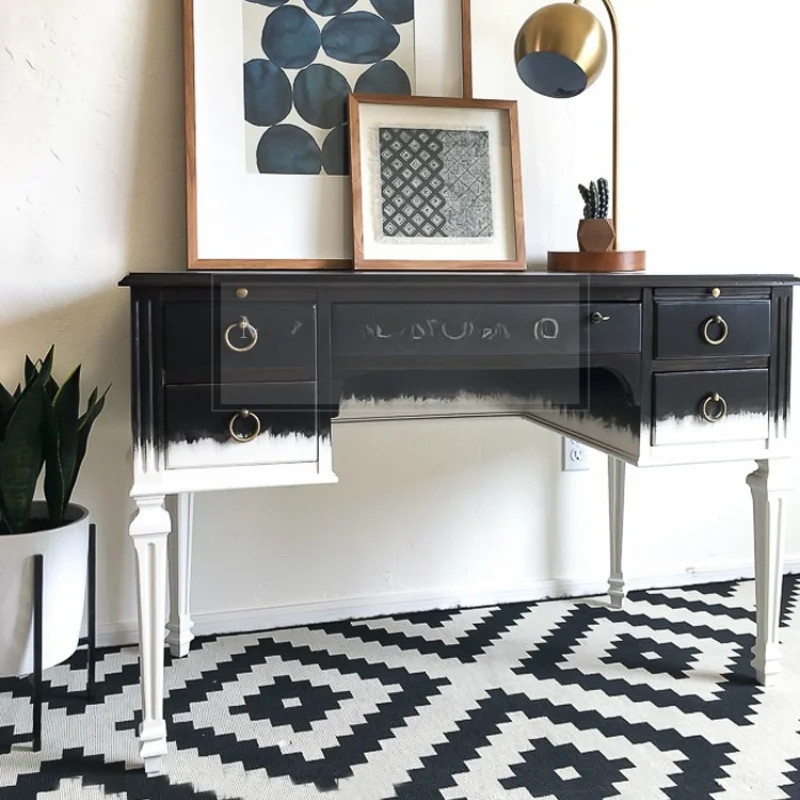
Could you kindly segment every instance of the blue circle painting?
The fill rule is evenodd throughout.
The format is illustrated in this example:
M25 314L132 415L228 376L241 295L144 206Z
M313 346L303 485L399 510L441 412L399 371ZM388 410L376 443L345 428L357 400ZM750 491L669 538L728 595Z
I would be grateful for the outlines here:
M322 29L322 46L326 54L330 57L343 62L357 64L369 64L381 61L397 48L401 39L395 28L379 16L366 12L358 11L345 13L330 20Z
M250 2L271 7L278 7L284 5L289 0L247 0Z
M354 91L357 93L411 95L411 84L408 76L402 68L393 61L382 61L368 68L357 80Z
M257 165L260 173L279 174L319 174L321 170L321 151L318 144L309 133L293 125L279 125L268 129L260 139L257 150Z
M244 97L245 119L253 125L262 126L274 125L286 118L292 109L292 90L290 81L285 72L271 62L263 59L254 59L244 64Z
M325 139L322 149L322 164L327 174L332 175L349 175L349 143L348 128L346 124L333 129Z
M326 65L314 64L303 70L295 79L294 90L294 101L296 109L302 118L312 125L322 128L332 128L345 122L347 111L346 103L350 88L348 81L336 70Z
M380 15L389 22L396 24L400 24L408 22L414 18L414 0L371 0L371 4Z
M285 68L302 68L313 62L319 51L321 38L320 31L316 23L303 9L293 6L285 6L274 10L267 19L262 33L262 47L266 55L279 66Z
M333 16L342 13L352 7L358 0L303 0L310 11L321 16Z

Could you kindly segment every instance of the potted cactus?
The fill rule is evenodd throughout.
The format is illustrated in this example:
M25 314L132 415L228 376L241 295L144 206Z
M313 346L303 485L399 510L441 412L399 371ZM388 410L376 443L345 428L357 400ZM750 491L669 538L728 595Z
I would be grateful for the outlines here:
M579 190L584 203L584 218L580 221L578 229L578 243L581 251L600 252L613 250L616 236L612 220L608 220L609 198L608 180L601 178L597 182L591 181L589 188L579 183Z
M106 394L99 396L96 388L91 394L84 411L80 413L80 366L75 369L60 386L52 376L54 350L52 346L44 359L36 363L26 357L23 383L11 394L0 382L0 609L0 676L25 675L33 671L32 607L33 603L33 556L44 555L43 616L43 669L68 659L78 645L86 592L88 552L89 511L70 502L93 424L104 407ZM34 500L37 484L43 471L44 500Z

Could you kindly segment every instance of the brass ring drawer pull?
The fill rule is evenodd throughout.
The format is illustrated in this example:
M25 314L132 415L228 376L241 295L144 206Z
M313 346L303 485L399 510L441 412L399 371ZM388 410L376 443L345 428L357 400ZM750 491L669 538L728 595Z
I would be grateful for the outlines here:
M610 320L610 316L605 315L598 311L596 311L591 314L590 320L592 324L599 324Z
M226 330L224 336L225 342L229 349L235 352L242 353L252 350L255 346L258 340L258 330L251 324L247 318L243 316L239 322L230 325ZM243 346L234 345L231 339L231 333L237 329L241 331L242 338L245 338L245 334L249 334L250 338L249 342Z
M240 443L245 443L250 442L257 438L261 431L261 422L258 416L250 411L246 409L233 415L229 423L229 430L231 438ZM236 432L235 425L239 419L253 420L253 430L248 434L243 435Z
M728 408L727 403L723 397L718 393L714 393L706 398L702 406L702 414L705 420L709 422L714 423L721 421L727 414ZM710 412L712 403L718 404L719 408L717 413L713 415Z
M729 334L729 326L725 319L719 315L715 315L707 320L703 327L703 335L706 342L710 345L717 346L725 342ZM719 325L721 329L721 334L719 338L713 339L710 333L710 329L713 324Z

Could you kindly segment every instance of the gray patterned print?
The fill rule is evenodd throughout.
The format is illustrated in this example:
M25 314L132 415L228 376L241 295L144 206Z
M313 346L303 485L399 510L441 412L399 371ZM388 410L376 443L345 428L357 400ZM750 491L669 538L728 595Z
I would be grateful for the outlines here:
M493 232L491 177L491 166L489 156L489 136L487 130L459 131L440 131L439 135L443 145L442 158L443 165L442 176L445 183L446 209L446 236L453 238L492 238Z
M384 236L392 238L439 238L485 239L493 237L493 221L488 131L399 128L379 128L382 206L382 231Z

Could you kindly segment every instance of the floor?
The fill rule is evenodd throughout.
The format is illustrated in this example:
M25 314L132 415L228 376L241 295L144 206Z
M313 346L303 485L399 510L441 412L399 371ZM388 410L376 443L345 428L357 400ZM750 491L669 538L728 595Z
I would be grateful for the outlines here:
M775 687L765 692L754 685L749 653L754 637L752 581L632 593L623 611L614 612L599 598L437 612L196 640L189 658L169 663L167 677L170 749L166 775L147 779L137 766L138 672L135 647L101 650L97 702L88 705L78 694L85 682L85 657L80 650L69 664L47 670L49 702L45 710L42 753L14 740L31 730L27 681L0 679L0 799L57 798L304 800L400 800L583 799L615 797L643 800L723 797L756 800L800 798L800 615L800 576L787 576L784 583L783 638L786 670Z

